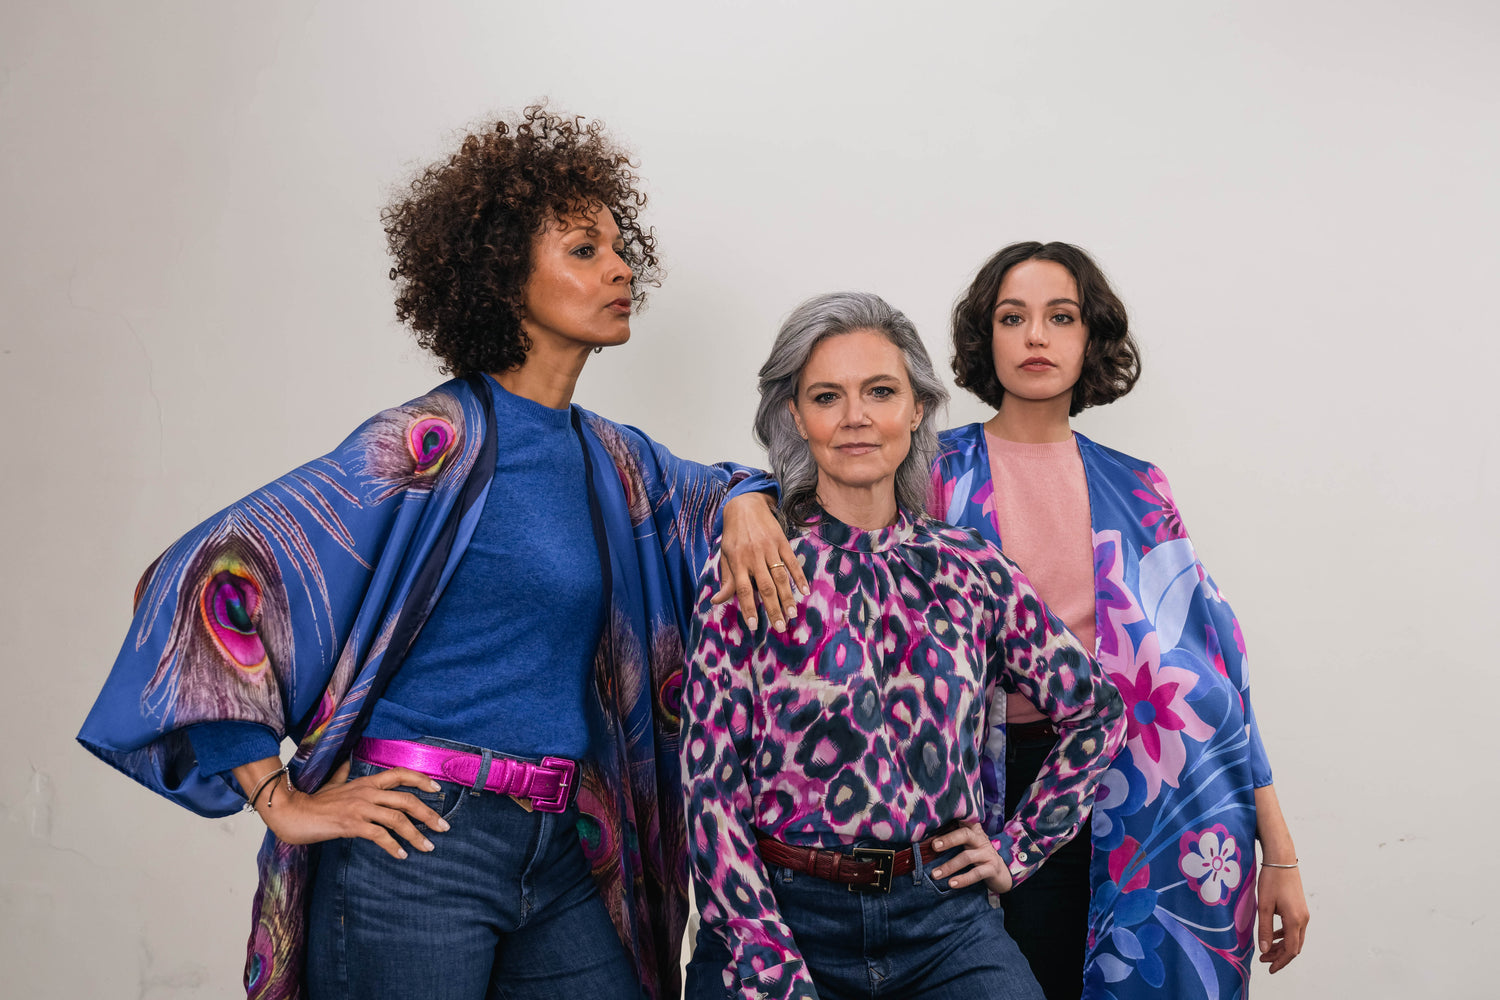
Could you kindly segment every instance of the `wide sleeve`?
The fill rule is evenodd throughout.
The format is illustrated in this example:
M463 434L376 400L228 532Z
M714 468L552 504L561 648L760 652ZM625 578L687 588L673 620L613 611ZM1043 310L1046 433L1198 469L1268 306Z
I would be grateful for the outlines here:
M716 550L722 529L723 506L731 498L750 492L777 493L776 481L759 470L729 462L707 465L680 458L635 427L614 423L591 413L586 415L591 431L609 454L621 479L630 518L638 537L653 533L664 561L664 566L678 612L685 618L692 607L697 580L711 554Z
M1210 657L1221 657L1229 680L1237 689L1242 703L1248 743L1252 783L1257 788L1273 784L1272 768L1262 739L1252 701L1248 679L1248 658L1240 624L1232 609L1200 562L1199 567L1203 574L1204 586L1209 592L1208 613L1214 624L1213 632L1204 632L1210 637L1210 646L1205 653Z
M1126 732L1122 699L1114 684L1071 632L1046 607L1024 574L1006 557L991 548L985 566L997 602L994 627L990 637L990 664L1004 690L1022 693L1053 721L1059 739L1013 815L993 841L1017 884L1030 876L1045 859L1075 835L1090 812L1097 784L1124 743Z
M1273 784L1272 771L1253 708L1248 678L1248 658L1241 626L1232 608L1200 559L1189 537L1171 485L1161 468L1148 463L1143 471L1135 472L1139 487L1132 493L1135 498L1146 503L1148 509L1141 521L1143 527L1155 531L1157 541L1184 545L1187 554L1184 561L1189 564L1199 583L1187 608L1174 614L1180 644L1188 645L1219 670L1236 690L1242 706L1253 785L1258 788ZM1208 620L1208 628L1186 628L1183 623L1197 616L1199 608ZM1172 608L1177 602L1157 598L1164 607ZM1164 559L1169 569L1177 570L1177 565ZM1166 574L1153 570L1153 578Z
M299 740L321 709L331 676L374 577L395 577L410 525L435 492L451 493L444 484L463 477L474 452L462 429L473 417L455 394L442 390L374 416L333 451L294 470L212 516L176 542L148 568L137 588L132 626L77 739L97 756L161 794L203 815L225 815L243 806L243 796L229 777L214 770L245 752L259 753L289 736ZM231 729L198 729L210 769L200 767L190 729L232 723ZM246 750L236 732L260 748Z
M743 627L733 600L716 608L709 600L719 585L715 569L705 573L691 636L683 702L682 766L685 779L690 864L703 923L725 941L732 958L732 970L740 998L816 997L816 993L791 930L782 919L756 844L751 786L751 768L757 716L750 656L756 638Z

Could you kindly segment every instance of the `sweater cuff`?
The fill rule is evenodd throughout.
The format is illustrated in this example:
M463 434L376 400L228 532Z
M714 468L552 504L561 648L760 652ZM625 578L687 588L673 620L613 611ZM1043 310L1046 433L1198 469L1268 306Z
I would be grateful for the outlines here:
M185 731L196 757L199 771L204 775L225 774L242 765L270 757L279 757L281 741L269 727L256 723L237 721L217 721L188 726Z

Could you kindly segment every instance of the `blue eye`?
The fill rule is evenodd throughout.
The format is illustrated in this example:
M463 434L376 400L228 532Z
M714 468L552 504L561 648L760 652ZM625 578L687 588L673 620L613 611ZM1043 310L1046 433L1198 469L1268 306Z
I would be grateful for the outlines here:
M875 386L870 393L878 399L886 399L895 395L896 391L893 387L887 386Z
M1066 325L1075 322L1074 317L1064 313L1053 315L1052 320L1055 324L1062 325Z
M829 392L825 392L817 394L813 398L813 402L819 405L829 405L837 398L835 393Z
M1011 313L997 318L996 325L1016 326L1021 324L1022 318L1017 314Z

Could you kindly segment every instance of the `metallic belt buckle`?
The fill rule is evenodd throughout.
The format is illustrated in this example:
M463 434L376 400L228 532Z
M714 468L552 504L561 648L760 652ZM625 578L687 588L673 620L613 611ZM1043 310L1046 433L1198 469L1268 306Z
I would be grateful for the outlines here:
M853 858L858 861L869 861L875 863L877 870L877 881L872 884L849 883L849 891L870 891L877 890L888 893L891 889L895 856L897 852L891 849L863 848L857 847L852 852Z
M551 813L560 813L566 810L576 773L576 764L573 760L551 757L543 757L542 767L555 771L561 772L562 776L556 796L545 798L534 795L530 796L534 809Z

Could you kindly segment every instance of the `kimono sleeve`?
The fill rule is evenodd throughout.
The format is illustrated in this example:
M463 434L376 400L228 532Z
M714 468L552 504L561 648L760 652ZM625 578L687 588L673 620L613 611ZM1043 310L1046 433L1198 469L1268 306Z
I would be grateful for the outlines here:
M77 739L91 752L159 793L205 816L225 815L240 808L244 799L229 777L200 769L187 729L224 722L262 727L270 740L298 738L320 704L383 554L400 554L405 536L396 526L411 524L440 480L461 479L473 453L464 440L465 404L453 394L440 390L369 419L333 451L268 484L193 528L153 563L138 585L131 628ZM394 576L397 558L385 561L384 577Z
M734 601L715 607L710 599L718 588L718 573L712 569L704 575L690 638L687 674L683 691L683 731L681 757L687 801L687 835L691 870L704 924L724 941L732 957L731 975L743 1000L817 996L790 928L783 921L756 843L749 763L754 751L755 689L749 659L756 638L741 623Z
M638 526L650 521L658 539L674 593L680 595L679 607L686 613L692 606L695 582L710 556L715 551L722 529L722 508L729 499L749 492L777 493L776 482L760 470L728 462L706 465L680 458L635 427L617 425L591 414L591 429L611 454L624 485L632 523Z
M1272 771L1253 708L1248 680L1248 658L1241 626L1231 606L1198 557L1188 536L1170 484L1162 469L1149 463L1144 472L1135 473L1142 488L1135 491L1135 496L1153 507L1143 518L1143 527L1155 530L1158 542L1185 540L1187 559L1200 582L1186 610L1174 616L1183 644L1191 642L1195 651L1218 668L1238 694L1243 711L1253 786L1258 788L1273 784ZM1193 620L1201 609L1212 628L1184 628L1179 622Z

